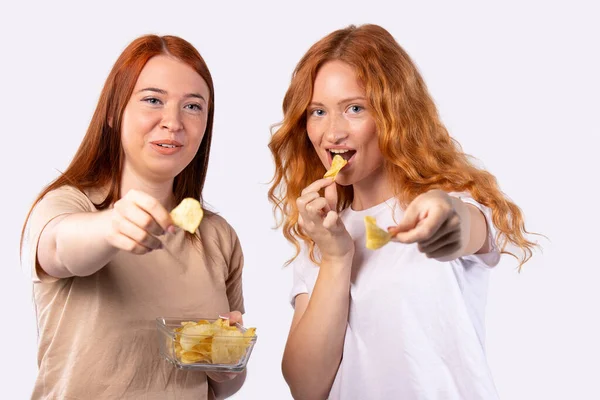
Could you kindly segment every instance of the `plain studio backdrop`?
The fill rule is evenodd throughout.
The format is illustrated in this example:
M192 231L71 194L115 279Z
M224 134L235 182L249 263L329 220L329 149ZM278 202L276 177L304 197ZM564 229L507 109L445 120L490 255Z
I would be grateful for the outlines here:
M38 192L67 166L83 138L108 72L126 44L144 33L171 34L183 37L197 47L214 75L216 104L213 146L204 194L211 208L226 218L239 235L245 253L244 288L246 307L245 324L257 327L259 338L251 359L246 383L234 399L291 399L279 369L292 312L288 300L292 274L281 266L292 254L292 249L276 229L267 191L274 169L268 146L271 125L282 120L281 103L295 65L312 43L334 30L351 24L378 23L390 31L418 65L451 135L497 177L503 190L525 211L527 229L547 235L539 241L544 248L517 274L515 260L506 255L492 275L487 312L487 354L501 398L510 400L539 399L599 399L599 271L597 231L599 203L595 193L598 180L599 45L598 10L577 1L560 5L528 1L484 5L478 2L421 2L417 4L337 1L333 2L223 2L219 5L200 2L107 2L68 4L57 2L4 2L0 9L2 44L1 103L3 151L1 162L4 226L2 234L3 277L0 283L2 327L1 398L28 399L37 373L37 337L28 267L19 265L18 244L23 219ZM388 310L373 310L385 316Z

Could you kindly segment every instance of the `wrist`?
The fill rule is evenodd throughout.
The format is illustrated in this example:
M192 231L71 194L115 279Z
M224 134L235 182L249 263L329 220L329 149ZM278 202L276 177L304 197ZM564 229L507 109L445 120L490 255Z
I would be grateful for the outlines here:
M322 255L321 260L322 264L327 264L328 266L335 267L344 268L352 265L354 254L354 250L352 250L340 255Z

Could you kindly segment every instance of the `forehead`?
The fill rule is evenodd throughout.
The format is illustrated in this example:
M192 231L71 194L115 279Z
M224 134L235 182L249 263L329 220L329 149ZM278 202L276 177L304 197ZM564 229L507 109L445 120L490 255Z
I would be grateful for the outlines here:
M315 80L313 90L313 99L320 97L333 97L364 96L365 91L358 79L353 67L344 62L335 60L326 63L318 70Z
M209 92L208 86L203 78L189 65L173 57L161 55L150 58L143 68L139 76L135 86L135 91L150 87L164 90L171 94L179 94L198 93L203 95L207 100Z

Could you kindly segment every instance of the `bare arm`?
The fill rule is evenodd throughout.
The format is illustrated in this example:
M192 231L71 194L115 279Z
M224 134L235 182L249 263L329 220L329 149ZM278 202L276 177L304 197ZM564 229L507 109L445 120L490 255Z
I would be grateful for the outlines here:
M299 210L299 225L314 241L321 253L321 263L316 283L310 301L307 294L302 294L296 297L295 313L285 350L282 365L283 374L295 399L326 399L329 393L341 360L348 315L351 266L354 255L354 243L334 208L337 203L336 186L332 179L321 179L306 187L296 202ZM324 188L324 197L320 197L319 190Z
M344 339L346 330L349 304L350 277L352 257L337 262L323 263L321 267L310 301L307 293L298 295L295 300L295 311L283 358L282 369L284 377L295 399L326 399L329 393L342 358Z
M461 249L453 256L457 258L477 253L487 253L490 249L490 243L486 240L488 236L488 227L484 215L478 208L473 205L462 202L459 198L450 197L456 211L460 215L461 231L463 236L461 241L462 243Z
M389 228L395 240L406 244L417 243L419 250L429 257L442 261L448 261L471 254L488 252L491 244L486 240L488 235L488 229L485 218L482 212L474 206L466 203L440 190L432 190L415 198L408 206L402 220L398 226Z
M117 253L118 249L109 244L105 239L107 229L106 219L102 212L94 213L89 212L64 215L58 217L51 221L43 230L39 240L37 252L39 264L46 273L57 278L64 278L74 276L87 276L93 274L109 262L112 257Z
M209 383L212 389L217 400L224 399L231 396L240 390L244 383L246 378L246 369L244 371L238 374L228 380L222 381L214 381L209 375Z
M98 212L73 213L58 216L49 222L42 231L37 246L37 258L42 269L52 277L63 278L74 276L89 276L105 266L118 251L123 250L138 254L143 254L161 247L161 242L153 235L159 235L168 229L172 222L168 213L157 200L142 192L130 191L127 195L116 203L114 209Z

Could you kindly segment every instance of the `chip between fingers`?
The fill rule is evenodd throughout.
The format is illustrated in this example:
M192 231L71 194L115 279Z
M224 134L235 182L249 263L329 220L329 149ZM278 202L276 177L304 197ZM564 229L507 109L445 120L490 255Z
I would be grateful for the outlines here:
M375 218L367 215L364 219L366 231L366 247L371 250L375 250L380 248L387 244L392 239L392 235L384 230L377 226Z
M203 218L204 214L200 203L198 200L191 198L186 198L181 201L181 203L172 210L170 214L174 224L179 227L190 233L195 233L199 226Z

